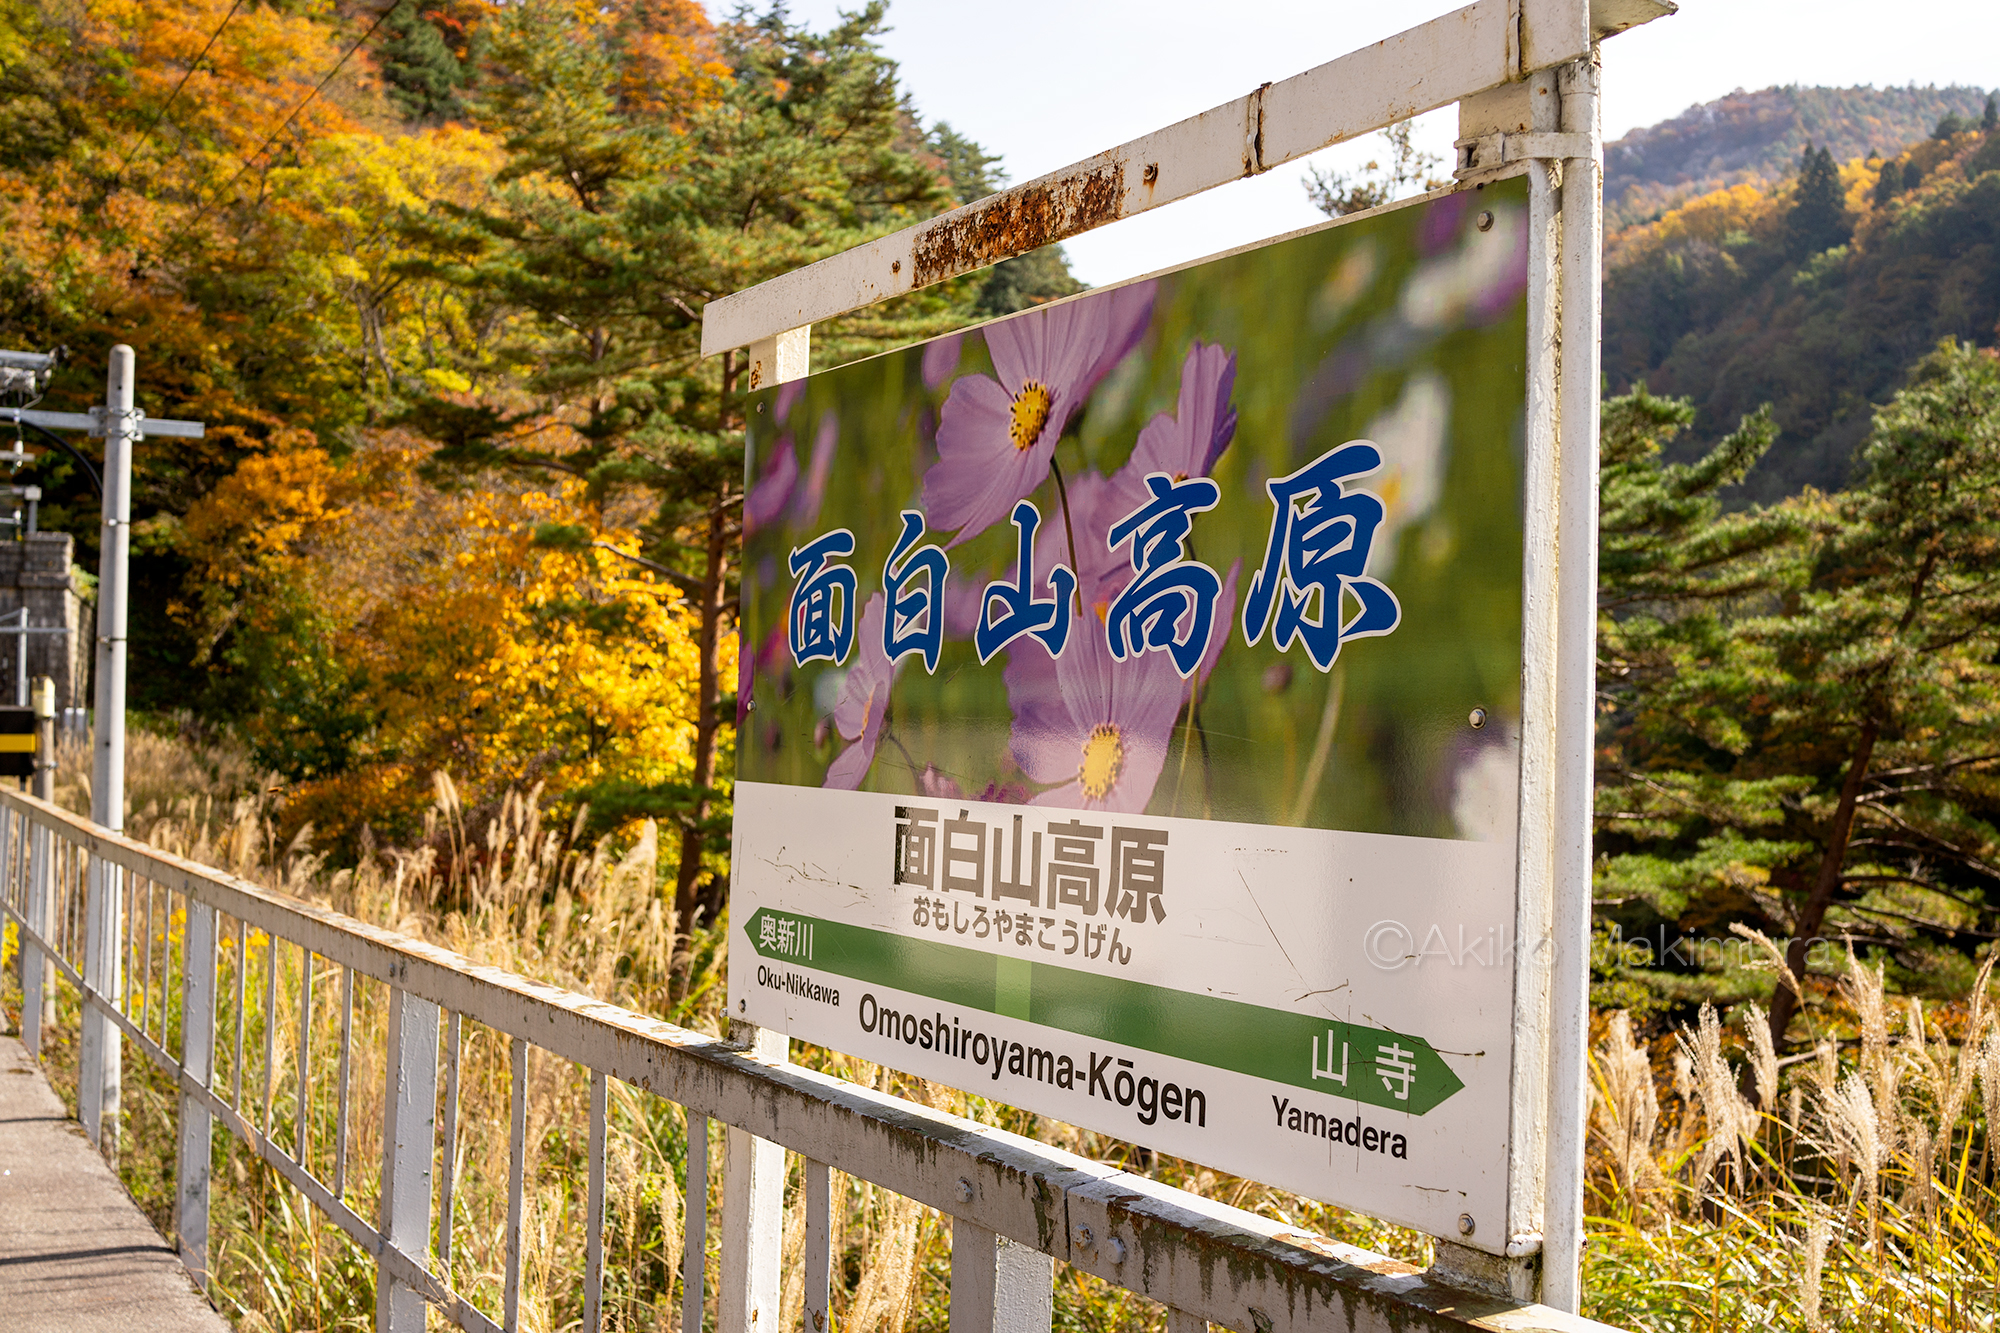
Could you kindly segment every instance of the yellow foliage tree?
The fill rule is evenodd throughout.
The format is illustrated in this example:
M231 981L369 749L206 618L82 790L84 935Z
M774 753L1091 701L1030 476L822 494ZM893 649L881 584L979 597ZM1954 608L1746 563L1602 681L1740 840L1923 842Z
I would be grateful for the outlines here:
M441 492L418 478L425 449L382 437L342 464L313 449L251 459L190 512L181 538L203 584L215 590L211 619L233 614L238 652L266 645L287 660L262 663L256 679L280 682L252 725L265 755L288 765L290 825L313 822L323 839L349 840L364 823L408 837L431 799L434 772L448 772L471 805L497 800L507 787L539 783L571 802L620 785L653 788L688 780L700 666L696 621L677 590L635 563L603 552L539 546L534 534L549 525L585 528L620 552L637 553L638 533L601 515L576 480L543 489L514 485ZM733 643L722 654L734 672Z

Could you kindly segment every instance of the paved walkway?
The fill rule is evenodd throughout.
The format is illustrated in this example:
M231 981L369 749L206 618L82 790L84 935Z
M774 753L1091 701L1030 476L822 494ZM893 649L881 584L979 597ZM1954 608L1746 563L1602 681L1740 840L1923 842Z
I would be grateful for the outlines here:
M155 1231L81 1132L17 1039L0 1036L0 1327L11 1333L226 1333L229 1326L193 1289L172 1247Z

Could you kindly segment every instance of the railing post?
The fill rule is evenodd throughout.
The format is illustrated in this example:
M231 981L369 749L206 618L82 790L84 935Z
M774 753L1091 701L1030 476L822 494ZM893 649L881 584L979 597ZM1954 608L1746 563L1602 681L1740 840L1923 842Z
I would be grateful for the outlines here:
M50 831L22 816L22 823L28 844L27 918L35 932L54 946L54 895L51 880ZM24 947L24 987L23 1041L32 1056L39 1056L40 1029L55 1023L55 970L40 947ZM52 801L56 760L55 692L53 679L46 676L36 678L32 695L36 716L36 747L32 794L44 801ZM36 1009L29 1013L29 984L32 979Z
M687 1137L687 1150L685 1166L682 1333L702 1333L704 1325L704 1291L709 1195L708 1182L709 1118L689 1108L684 1108Z
M601 1070L592 1070L590 1094L587 1201L585 1214L586 1236L586 1273L585 1277L583 1333L601 1333L603 1325L603 1240L605 1212L606 1154L608 1127L608 1079Z
M121 969L120 965L122 869L93 854L86 873L85 928L79 1081L79 1119L91 1143L110 1160L116 1158L122 1058L120 1031L104 1010L119 1003Z
M1049 1333L1053 1314L1053 1258L962 1218L953 1217L952 1232L949 1326L951 1333Z
M25 814L18 815L10 808L0 807L0 902L16 908L17 968L22 997L20 1036L24 1047L32 1058L39 1050L37 1023L39 1016L40 959L29 939L30 928L39 929L40 914L34 908L31 870L19 850L21 841L29 838L32 827ZM0 911L0 941L4 941L9 915ZM22 867L17 886L14 873L17 860Z
M389 1008L387 1055L393 1081L384 1100L383 1153L379 1223L384 1243L426 1266L431 1226L432 1173L437 1097L439 1008L436 1004L392 986ZM426 1324L423 1294L392 1275L385 1256L378 1262L376 1322L378 1333L423 1333Z
M216 955L216 910L189 894L187 900L183 957L182 1068L187 1078L207 1090L213 1077ZM180 1099L180 1132L177 1193L177 1229L182 1260L195 1284L205 1289L208 1276L209 1189L211 1162L211 1115L206 1103L184 1090Z
M805 1210L803 1333L827 1333L830 1321L832 1218L831 1172L827 1164L808 1158L804 1164L804 1196L802 1203Z
M30 940L28 930L23 930L21 940L22 984L21 1040L31 1058L39 1058L44 1018L52 1019L54 982L53 968L46 962L42 949ZM21 815L18 822L28 843L27 872L22 897L24 918L28 928L45 940L51 940L47 862L47 831Z
M721 1249L717 1297L717 1333L777 1333L786 1161L783 1147L731 1126L725 1130ZM790 1044L783 1033L738 1023L732 1025L732 1038L746 1045L750 1053L767 1059L784 1060Z

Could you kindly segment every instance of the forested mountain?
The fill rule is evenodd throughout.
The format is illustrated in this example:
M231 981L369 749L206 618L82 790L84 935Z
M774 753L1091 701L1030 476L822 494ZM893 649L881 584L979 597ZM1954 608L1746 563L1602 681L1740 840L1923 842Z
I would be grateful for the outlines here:
M1836 162L1897 153L1906 145L1924 138L1948 115L1977 120L1987 91L1968 87L1773 87L1754 92L1736 91L1605 145L1605 204L1613 226L1647 220L1691 198L1738 183L1766 184L1792 174L1806 145L1828 148Z
M1877 408L1905 383L1909 369L1944 337L1991 347L2000 321L2000 118L1989 98L1972 112L1948 111L1912 143L1879 156L1847 158L1824 144L1796 154L1784 178L1740 182L1693 199L1656 219L1613 233L1607 247L1604 362L1614 392L1638 384L1693 400L1698 415L1675 457L1694 457L1764 403L1772 404L1779 433L1775 445L1733 494L1732 502L1773 500L1808 485L1835 490L1852 479L1851 460ZM1720 158L1719 136L1702 159ZM1880 104L1856 97L1854 109Z

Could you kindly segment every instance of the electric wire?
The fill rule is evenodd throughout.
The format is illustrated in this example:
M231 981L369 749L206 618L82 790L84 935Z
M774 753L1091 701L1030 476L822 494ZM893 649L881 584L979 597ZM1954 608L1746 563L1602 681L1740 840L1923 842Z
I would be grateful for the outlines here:
M123 156L113 175L113 180L118 180L133 158L146 144L157 127L234 16L242 6L245 0L236 0L176 85L165 102L148 123L142 133L137 144Z
M95 467L88 458L62 437L32 422L21 422L17 420L17 425L23 425L34 431L65 451L82 467L98 494L102 496L103 488L101 478Z
M357 41L350 46L314 88L255 152L245 158L243 163L222 189L221 194L226 194L274 142L292 125L307 106L311 104L358 50L369 41L387 19L399 8L401 0L394 0L375 20ZM193 216L162 247L163 252L168 250L191 230L220 195L204 201Z

